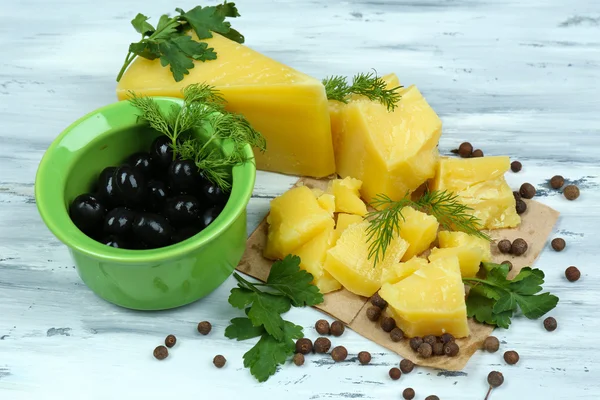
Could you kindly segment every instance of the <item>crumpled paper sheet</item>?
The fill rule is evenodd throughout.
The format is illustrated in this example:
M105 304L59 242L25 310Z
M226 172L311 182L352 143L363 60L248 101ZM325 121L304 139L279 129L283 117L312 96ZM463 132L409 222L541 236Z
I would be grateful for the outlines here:
M410 348L407 340L392 342L388 334L381 329L378 324L369 320L366 316L366 310L370 305L369 299L342 289L324 295L324 302L315 307L346 324L350 328L361 335L419 365L453 371L462 370L475 352L481 348L483 342L492 332L494 327L469 320L470 336L456 341L461 348L457 357L438 356L425 359L420 357ZM532 266L546 244L559 215L558 211L532 200L525 200L528 207L526 212L521 215L522 222L519 228L495 230L487 233L495 240L507 239L512 240L520 237L526 240L529 246L527 253L522 256L514 256L500 253L495 245L491 245L493 262L500 263L505 260L511 261L513 268L508 277L514 277L524 266ZM246 250L236 270L263 281L267 278L272 262L261 255L267 240L268 225L265 218L250 236L247 242ZM319 180L308 178L301 178L296 184L324 190L329 180Z

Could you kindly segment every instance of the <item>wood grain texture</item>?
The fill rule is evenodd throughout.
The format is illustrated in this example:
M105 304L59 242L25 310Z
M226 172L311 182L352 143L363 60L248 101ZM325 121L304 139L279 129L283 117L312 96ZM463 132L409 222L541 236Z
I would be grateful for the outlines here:
M247 398L325 399L340 398L380 399L399 398L404 387L414 387L420 399L435 393L443 399L483 399L488 371L502 370L506 383L492 394L492 399L600 398L600 367L595 350L600 329L600 272L596 265L600 194L600 3L596 0L506 0L346 0L237 0L243 17L233 25L246 35L248 45L278 60L319 78L333 74L350 74L375 68L381 73L396 71L403 84L416 84L445 123L439 149L445 153L466 139L489 155L505 154L524 162L523 172L506 177L514 188L526 180L538 186L538 200L561 212L556 234L567 239L567 249L559 254L546 247L536 265L546 271L547 288L562 299L553 314L560 323L557 332L545 333L540 321L516 320L510 330L497 330L502 350L515 349L522 355L518 366L505 366L501 354L476 354L461 374L421 368L393 383L386 372L399 361L398 356L349 331L333 343L346 345L351 357L336 366L329 357L310 356L304 367L286 366L265 384L258 384L242 366L242 355L252 344L232 342L222 336L228 320L238 314L225 302L233 279L203 300L181 309L157 313L133 312L114 307L94 296L78 279L66 249L49 233L38 216L32 191L37 164L53 138L74 120L100 106L115 101L114 82L129 41L137 38L128 21L139 11L155 18L174 7L191 8L197 1L168 2L133 0L23 0L1 2L0 48L4 49L0 70L0 248L0 399L143 399L183 398L191 395L224 398L243 395ZM259 172L254 196L249 206L249 233L268 211L269 199L287 190L297 178ZM548 188L547 179L558 173L579 185L583 194L573 203ZM321 314L313 310L292 310L287 318L305 327L306 336L316 338L312 325ZM180 339L169 358L160 363L152 359L151 350L172 332ZM567 283L563 269L575 264L583 271L580 282ZM199 337L194 326L205 318L215 325L210 337ZM362 349L373 353L372 366L359 366L355 356ZM219 352L229 359L222 371L212 367L211 360Z

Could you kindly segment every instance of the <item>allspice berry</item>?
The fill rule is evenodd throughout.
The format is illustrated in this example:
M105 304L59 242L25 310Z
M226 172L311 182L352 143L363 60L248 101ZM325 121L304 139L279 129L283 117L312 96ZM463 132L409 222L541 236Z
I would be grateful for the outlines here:
M566 199L570 200L574 200L578 198L580 194L580 191L578 187L574 185L569 185L564 188L563 193Z
M293 358L293 361L296 366L301 366L304 364L305 360L305 358L303 354L301 353L296 353Z
M564 239L562 238L556 238L551 241L551 245L554 250L558 252L562 251L566 247L566 243Z
M400 328L396 327L395 329L394 327L390 333L390 337L393 342L397 342L401 341L404 337L404 333Z
M296 353L307 354L311 353L313 349L313 345L311 340L307 338L301 338L296 341Z
M347 358L348 354L347 349L343 346L338 346L333 349L331 353L332 357L332 359L336 362L344 361Z
M375 306L371 306L367 309L366 313L367 317L370 321L376 322L375 321L379 320L382 311L379 307Z
M344 333L345 329L344 324L341 322L336 320L331 324L330 333L334 336L338 337L342 335Z
M557 326L557 322L555 318L551 317L547 317L544 321L543 324L545 329L550 332L556 330Z
M422 338L417 336L418 337L415 337L411 338L409 344L411 348L415 351L417 351L419 347L423 342L423 340Z
M565 271L565 275L567 279L571 282L574 282L580 279L581 274L577 267L573 266L569 266Z
M509 351L506 351L503 356L506 363L510 365L512 365L516 364L519 360L519 354L515 351L511 351L513 350Z
M407 388L403 391L402 395L405 400L412 400L414 399L416 394L413 388Z
M427 335L423 337L423 339L424 343L428 343L429 345L433 347L433 346L437 341L437 337L433 335Z
M470 158L473 151L473 146L468 142L464 142L462 143L461 143L458 149L458 154L463 158Z
M511 169L513 172L517 172L521 171L522 167L522 163L518 161L514 161L512 162L511 163Z
M400 363L400 371L401 369L402 373L407 374L413 371L415 364L411 361L407 359L403 359Z
M388 303L377 293L375 293L371 298L371 300L370 300L373 305L378 307L382 310L383 310L387 307Z
M497 371L493 371L488 374L487 380L489 385L493 388L494 388L498 387L502 385L504 381L503 374Z
M226 360L224 356L220 355L216 355L213 360L213 364L218 368L222 368L226 363Z
M317 332L321 335L328 335L330 332L330 325L328 321L323 319L319 319L315 324L315 328Z
M445 344L451 342L455 341L455 339L453 335L449 333L445 333L441 335L440 338L441 343Z
M527 204L521 199L517 199L515 205L515 209L518 215L525 213L527 209Z
M527 242L523 239L522 238L518 238L513 241L513 242L511 246L511 252L513 255L520 256L526 253L528 246Z
M358 355L359 362L363 365L369 364L372 358L370 353L366 351L360 351Z
M444 344L440 342L436 342L432 347L434 356L439 356L444 355Z
M328 352L331 347L331 342L328 338L324 337L320 337L315 340L313 348L316 354L317 353L323 354Z
M523 183L520 188L519 192L522 197L523 198L527 199L531 199L535 196L536 192L536 190L532 184L528 183Z
M481 149L477 149L472 152L471 157L475 158L478 157L483 157L484 155L484 154Z
M167 348L172 348L176 343L176 338L173 334L169 335L165 338L165 346L169 347Z
M511 241L507 239L502 239L504 240L500 240L497 245L500 252L504 254L507 254L511 252L512 245Z
M424 399L427 400L439 400L441 399L437 396L435 395L432 395L428 396Z
M168 350L166 346L160 345L155 348L153 352L154 357L159 360L163 360L168 357Z
M210 332L212 328L211 323L207 321L203 321L199 323L197 328L198 332L202 334L203 335L208 335Z
M432 346L428 343L425 343L425 342L421 344L418 349L418 353L421 357L426 358L428 358L432 356L433 352Z
M556 175L552 177L550 181L550 186L554 189L560 189L564 184L564 178L560 175Z
M401 376L402 373L401 373L400 369L394 367L389 370L389 374L390 378L394 380L398 380Z
M457 355L458 355L460 349L458 345L454 342L451 342L444 345L444 353L446 356L453 357Z
M517 191L513 191L513 196L515 199L516 200L521 200L522 198L519 192Z
M505 260L500 264L508 265L509 271L512 271L513 267L513 265L509 260Z
M499 349L500 343L496 336L489 336L484 340L483 347L485 350L491 353L495 353Z
M385 318L381 319L380 325L382 329L386 332L390 332L396 327L396 323L394 319L390 317L383 317Z

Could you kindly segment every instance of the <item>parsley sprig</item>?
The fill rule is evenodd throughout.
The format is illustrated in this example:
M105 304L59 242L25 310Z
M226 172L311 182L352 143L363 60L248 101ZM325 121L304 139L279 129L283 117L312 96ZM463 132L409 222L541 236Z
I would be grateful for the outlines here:
M175 9L180 14L173 17L166 15L161 16L156 27L148 22L149 18L139 12L130 24L142 35L141 41L130 44L128 53L116 80L120 81L126 69L137 56L151 60L158 59L163 67L169 65L175 81L180 82L194 66L194 60L202 61L215 60L218 54L201 39L213 38L212 32L216 32L239 43L244 43L244 36L231 27L230 23L224 20L229 17L234 18L240 16L235 4L226 1L221 5L203 7L197 6L186 12L180 8ZM200 41L196 41L188 34L189 30L193 30Z
M235 308L245 310L246 317L233 318L230 325L225 329L225 336L239 341L259 337L259 341L244 355L244 365L259 382L263 382L276 372L277 366L285 363L289 356L293 355L295 347L294 340L303 337L302 327L285 320L280 315L290 310L292 305L296 307L317 305L323 302L323 296L317 287L312 285L313 275L299 268L300 257L289 255L282 260L274 263L265 283L252 283L234 272L234 277L238 282L238 287L231 290L229 302Z
M404 86L398 86L394 88L388 89L385 81L375 73L359 73L353 77L352 84L348 84L346 76L333 76L325 78L322 82L325 87L328 99L347 103L352 94L364 96L370 100L377 101L386 106L388 111L392 111L396 108L401 96L397 91Z
M376 210L364 216L370 223L367 229L367 236L369 244L369 259L374 259L374 265L383 260L388 247L401 228L400 220L404 221L403 211L405 207L412 207L435 217L444 229L464 232L488 240L492 240L489 236L479 230L481 226L478 218L470 213L474 210L460 202L458 196L450 191L426 191L422 197L415 201L411 199L409 193L402 199L395 201L385 194L377 194L370 204Z
M466 301L468 316L474 318L480 322L505 328L509 328L513 315L519 308L524 316L530 319L535 319L539 318L551 310L557 305L559 298L547 292L541 293L545 275L541 270L528 267L523 268L512 280L506 279L510 268L505 264L483 263L484 278L463 278L463 282L471 288Z

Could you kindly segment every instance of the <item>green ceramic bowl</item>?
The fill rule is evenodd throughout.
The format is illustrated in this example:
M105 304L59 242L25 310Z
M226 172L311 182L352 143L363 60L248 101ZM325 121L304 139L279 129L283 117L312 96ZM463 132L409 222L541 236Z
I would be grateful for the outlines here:
M121 101L96 110L76 121L57 137L46 152L38 168L35 184L35 195L38 209L45 223L53 234L69 248L79 275L85 284L101 298L123 307L141 310L156 310L173 308L193 302L212 292L230 276L241 258L246 245L246 208L253 190L256 172L251 146L247 147L246 152L251 161L233 168L233 183L230 199L218 218L200 233L182 242L163 248L148 250L129 250L112 248L89 238L74 225L68 214L68 207L76 196L90 191L99 174L105 167L118 165L134 152L147 151L156 135L137 121L137 110L127 101ZM181 99L157 96L156 100L165 112L174 104L181 104ZM220 148L226 153L231 149L227 143L219 143Z

